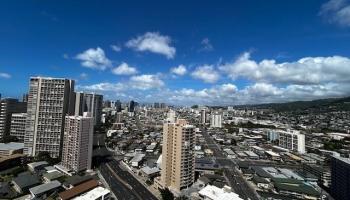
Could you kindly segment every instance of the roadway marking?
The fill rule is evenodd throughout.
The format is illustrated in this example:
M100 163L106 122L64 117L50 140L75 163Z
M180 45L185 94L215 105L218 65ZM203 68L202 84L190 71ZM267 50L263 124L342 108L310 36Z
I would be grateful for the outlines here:
M131 190L133 190L133 187L131 186L120 177L115 173L108 163L106 165L108 169L112 172L113 176L118 180L124 185ZM134 193L137 197L138 199L143 200L143 199L135 190L135 193Z

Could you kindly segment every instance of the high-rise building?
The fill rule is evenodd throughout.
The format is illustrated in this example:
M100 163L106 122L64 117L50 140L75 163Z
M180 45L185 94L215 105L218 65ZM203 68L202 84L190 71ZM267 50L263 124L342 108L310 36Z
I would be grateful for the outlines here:
M175 123L176 121L176 112L174 110L170 109L167 113L167 120L172 123Z
M20 142L24 142L25 128L26 123L27 113L13 113L11 118L10 135L16 137Z
M160 103L160 108L164 109L165 108L167 107L165 103Z
M210 127L217 128L221 128L222 126L222 118L221 114L220 114L216 112L217 113L213 113L211 116L210 125Z
M24 141L25 145L25 152L29 155L34 156L41 152L49 152L51 157L58 158L61 154L65 115L70 114L74 114L74 95L74 81L72 80L61 78L37 77L31 77L30 81L27 111L26 130Z
M22 102L27 102L28 100L28 94L26 93L22 95Z
M91 113L91 114L94 119L94 125L99 125L101 122L102 111L103 105L103 96L98 94L90 93L76 92L75 95L75 115L78 116L82 116L84 112L88 112Z
M26 112L27 107L26 109L27 104L23 102L19 102L18 99L9 98L5 98L0 101L0 138L2 138L10 134L11 118L12 114L15 113L21 113Z
M332 197L336 200L342 200L349 199L350 195L350 159L348 158L336 157L332 157L331 160L331 193Z
M278 134L279 146L283 148L303 154L305 153L305 135L301 134L299 131L291 130L293 131L278 131Z
M62 165L68 169L77 172L82 171L87 169L91 169L92 150L93 134L93 118L88 116L86 112L83 116L66 116L63 140L62 161Z
M116 110L117 112L121 112L122 110L122 105L120 100L117 100L115 103Z
M201 124L205 124L206 122L206 111L207 110L203 109L202 108L200 116L201 120L200 119Z
M179 120L175 123L164 123L163 130L162 162L161 177L161 182L162 186L170 189L178 193L181 189L186 188L193 184L194 180L195 164L195 156L194 152L195 140L195 127L187 124L186 120Z
M135 103L132 99L129 103L128 110L128 112L134 112L135 108Z

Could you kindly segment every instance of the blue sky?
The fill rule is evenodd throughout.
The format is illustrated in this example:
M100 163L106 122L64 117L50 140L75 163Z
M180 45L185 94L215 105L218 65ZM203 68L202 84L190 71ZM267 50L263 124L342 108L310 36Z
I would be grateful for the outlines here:
M72 78L76 80L76 90L92 91L104 94L106 99L136 100L142 102L162 101L174 104L188 105L193 104L225 105L303 100L350 95L350 2L346 0L332 0L328 1L312 0L305 1L285 0L271 0L265 1L241 0L237 1L174 1L166 3L162 1L130 1L124 2L104 1L1 1L0 12L0 91L3 96L18 97L28 90L28 81L30 76L47 76Z

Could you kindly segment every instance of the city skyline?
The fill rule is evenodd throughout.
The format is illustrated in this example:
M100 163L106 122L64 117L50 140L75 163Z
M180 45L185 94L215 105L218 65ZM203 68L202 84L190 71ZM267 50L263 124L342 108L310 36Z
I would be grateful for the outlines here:
M77 2L44 2L40 3L20 2L6 2L0 9L3 45L0 49L0 89L2 96L19 98L24 93L28 92L28 84L30 76L58 77L76 80L76 91L94 92L103 95L106 100L134 100L141 103L164 102L175 105L191 105L195 104L216 105L231 105L295 101L350 96L350 59L348 41L350 41L350 15L348 11L350 4L347 0L306 1L305 2L285 1L270 1L266 2L250 1L222 2L203 2L199 5L195 3L175 2L166 3L155 1L151 4L138 1L138 6L132 6L134 2L127 3L105 2L99 5L97 1L84 4Z

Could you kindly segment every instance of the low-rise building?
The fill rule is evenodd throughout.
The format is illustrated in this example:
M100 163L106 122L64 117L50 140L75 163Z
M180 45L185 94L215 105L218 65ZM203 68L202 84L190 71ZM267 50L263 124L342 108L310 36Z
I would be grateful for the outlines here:
M32 196L32 198L41 199L46 199L50 193L56 190L61 187L61 183L58 181L56 180L51 182L39 185L35 187L29 189L30 192Z
M9 143L0 143L0 157L10 156L11 155L15 154L19 154L23 153L24 145L23 143L11 142Z
M232 191L230 187L226 186L222 187L224 188L219 188L215 186L209 185L207 185L207 186L200 190L199 192L199 196L204 200L244 200L240 198L239 195L233 192Z

